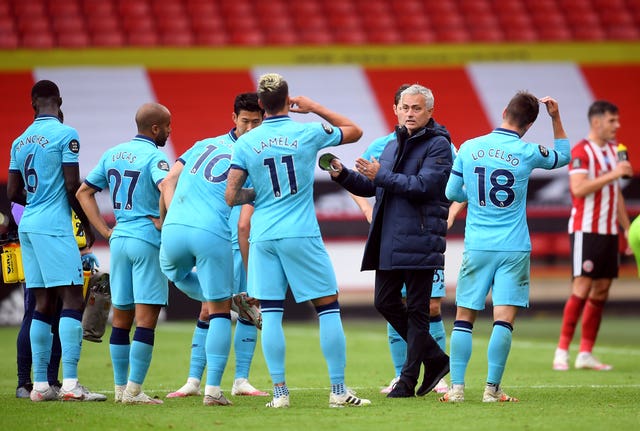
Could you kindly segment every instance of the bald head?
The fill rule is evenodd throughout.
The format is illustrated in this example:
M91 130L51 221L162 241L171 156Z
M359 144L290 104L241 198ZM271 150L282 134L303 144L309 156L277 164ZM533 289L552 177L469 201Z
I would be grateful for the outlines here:
M146 103L138 109L135 117L138 133L149 137L153 138L158 146L164 146L171 130L170 126L171 118L171 113L166 107L158 103Z

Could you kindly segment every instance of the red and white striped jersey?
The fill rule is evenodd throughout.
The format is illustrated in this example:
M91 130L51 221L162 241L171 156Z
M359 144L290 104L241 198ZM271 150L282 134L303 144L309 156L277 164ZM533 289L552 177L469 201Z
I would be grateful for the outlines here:
M619 187L618 181L613 181L599 190L584 197L577 197L572 194L572 208L568 227L569 233L580 231L588 233L607 234L618 234L617 208ZM569 165L569 175L578 174L587 174L590 181L614 169L617 162L617 154L615 144L608 143L602 147L584 138L571 149L571 161Z

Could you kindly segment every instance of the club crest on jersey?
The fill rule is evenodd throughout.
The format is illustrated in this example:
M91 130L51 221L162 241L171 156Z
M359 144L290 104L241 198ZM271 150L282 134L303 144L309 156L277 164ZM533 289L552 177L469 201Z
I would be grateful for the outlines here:
M159 161L157 165L158 169L162 170L163 171L169 171L170 169L168 162L164 161Z
M80 145L78 141L78 140L73 139L75 140L70 141L68 146L70 151L77 154L78 152L79 154Z
M544 157L548 157L549 155L549 150L544 146L543 145L539 145L539 150L542 156Z
M330 124L326 123L322 123L322 126L324 130L327 134L332 134L333 132L333 128Z
M578 158L574 158L571 164L571 166L573 169L580 168L581 166L581 160Z
M587 260L582 263L582 268L585 273L589 273L593 271L594 267L594 264L592 260Z

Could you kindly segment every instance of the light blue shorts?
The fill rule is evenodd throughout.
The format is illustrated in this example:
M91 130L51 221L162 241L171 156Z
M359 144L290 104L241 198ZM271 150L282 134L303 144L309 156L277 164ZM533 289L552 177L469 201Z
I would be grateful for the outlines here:
M248 295L263 300L284 300L288 284L297 303L336 294L338 290L334 269L321 237L302 237L300 238L288 238L276 240L255 242L250 244L248 271Z
M233 249L233 263L234 267L233 276L234 280L233 285L233 294L239 294L237 293L247 292L247 276L245 268L243 262L242 255L239 249Z
M444 271L440 269L434 271L434 274L432 288L431 298L442 298L446 296L446 292L444 276ZM406 298L406 286L403 285L401 292L403 298Z
M184 279L195 267L197 276L203 296L207 301L218 301L230 298L232 294L233 284L233 257L230 239L226 239L207 230L184 225L171 224L163 227L161 237L161 246L160 261L163 273L172 281L178 282Z
M20 232L19 234L25 279L27 288L48 288L83 284L83 272L80 254L75 238L72 234L60 236L27 232Z
M505 305L524 307L529 307L530 256L530 252L505 252L468 250L464 252L456 290L456 305L475 310L484 310L486 299L491 290L492 302L494 306Z
M143 240L129 237L118 237L110 239L110 282L113 307L124 310L134 309L135 304L167 305L168 299L168 280L161 270L159 262L159 248Z

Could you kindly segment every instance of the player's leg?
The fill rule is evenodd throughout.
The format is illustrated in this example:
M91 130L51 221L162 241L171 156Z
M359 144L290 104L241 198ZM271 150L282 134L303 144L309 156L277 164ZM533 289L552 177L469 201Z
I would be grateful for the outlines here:
M203 403L209 406L218 405L225 406L233 404L222 394L220 383L228 360L231 343L231 300L233 288L233 259L230 239L224 239L216 235L204 232L198 232L197 237L188 237L192 244L196 258L197 275L201 285L201 292L207 303L210 327L206 339L206 350L207 372L205 391Z
M149 396L142 391L142 385L146 377L151 362L155 338L155 330L159 313L162 307L167 305L168 297L168 280L161 270L159 263L159 249L143 240L131 238L126 238L126 254L132 263L131 274L131 281L135 306L136 327L131 345L130 356L130 369L126 388L123 394L122 403L127 404L162 404L161 400Z
M207 235L206 231L194 228L190 228L180 225L169 225L162 228L162 240L159 257L160 265L162 271L168 279L172 281L181 291L191 298L204 303L205 299L202 295L202 289L196 273L191 270L196 266L196 257L191 249L199 239L195 237L195 232L201 233ZM190 239L186 238L188 234Z
M346 351L346 341L342 324L338 299L338 289L335 274L328 254L320 237L312 238L297 238L280 241L280 255L291 290L297 302L311 300L318 315L319 325L320 344L328 369L331 390L329 402L330 407L359 406L370 405L369 400L359 398L349 391L345 383Z
M394 378L390 381L389 385L381 390L380 393L388 394L399 379L406 357L407 346L406 342L394 328L387 322L387 335L390 353L394 370Z
M583 310L582 326L581 337L578 356L576 358L575 367L579 369L591 369L601 371L607 371L613 368L611 365L600 362L592 353L597 337L602 319L604 308L609 292L611 286L612 280L607 278L600 278L593 281L592 287Z
M181 388L174 392L168 393L167 398L178 398L196 395L201 396L200 385L206 364L206 340L209 328L209 314L206 303L202 303L198 319L192 337L189 375L186 383Z
M524 308L529 306L529 290L530 256L528 252L506 252L495 254L494 259L499 260L494 277L492 296L494 308L493 314L494 320L492 333L489 341L487 354L488 366L486 385L483 397L483 402L515 402L519 400L505 394L500 387L511 346L513 328L518 308Z
M289 407L289 392L285 378L285 340L282 322L287 285L287 281L279 259L275 256L274 241L251 242L249 253L251 257L248 263L247 286L249 296L260 299L262 315L262 322L261 341L263 353L273 384L273 399L265 405L272 408L282 408Z
M442 317L441 305L443 296L445 298L446 290L443 270L436 270L434 273L432 291L429 306L430 310L429 319L429 332L441 349L441 350L445 352L447 351L445 327ZM446 393L448 390L448 386L445 379L441 379L433 390L435 393Z
M131 275L132 267L126 252L126 238L113 238L110 242L110 282L113 312L112 329L109 342L109 346L114 378L114 401L120 403L128 380L131 346L131 338L130 334L135 315L135 308Z
M35 297L32 289L27 289L25 284L21 284L21 288L23 291L24 313L20 329L18 333L16 345L17 349L17 368L18 384L16 390L16 398L29 398L31 390L33 389L33 384L31 380L31 369L32 363L31 348L29 335L34 309L35 311Z
M465 250L456 288L456 302L457 306L456 315L450 339L450 367L451 389L439 400L445 402L459 402L464 401L464 389L466 372L472 351L473 327L478 311L484 309L486 297L493 279L494 265L489 265L488 253Z
M235 355L235 376L231 394L235 396L237 395L254 396L270 396L267 392L261 391L252 386L248 380L251 364L254 356L257 339L257 328L253 323L239 316L236 323L233 342ZM233 249L234 271L233 294L247 293L246 273L242 257L239 249Z
M62 353L62 348L59 333L59 323L63 305L61 299L58 297L56 312L54 315L52 322L52 330L53 338L51 355L47 372L49 384L57 391L62 387L62 383L59 380L59 375Z

